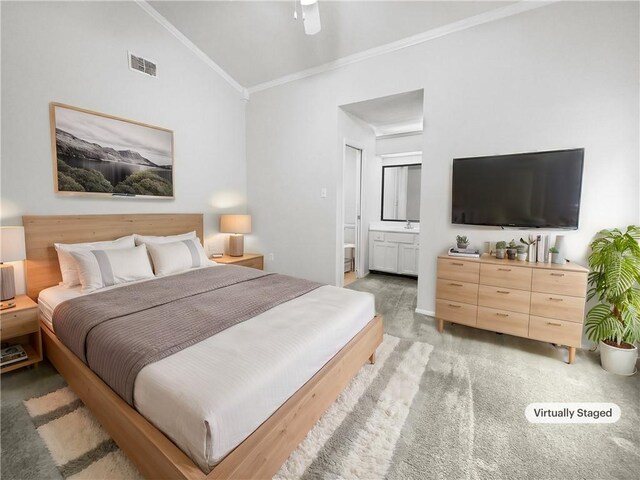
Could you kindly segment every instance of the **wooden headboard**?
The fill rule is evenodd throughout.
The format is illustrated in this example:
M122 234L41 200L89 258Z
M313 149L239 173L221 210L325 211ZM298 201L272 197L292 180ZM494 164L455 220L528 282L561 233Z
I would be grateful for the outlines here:
M56 285L62 280L54 243L77 243L110 240L135 233L143 235L170 235L183 233L195 230L199 238L203 242L203 214L114 214L112 215L75 215L53 216L23 216L26 246L26 267L27 295L36 301L40 291L48 287Z

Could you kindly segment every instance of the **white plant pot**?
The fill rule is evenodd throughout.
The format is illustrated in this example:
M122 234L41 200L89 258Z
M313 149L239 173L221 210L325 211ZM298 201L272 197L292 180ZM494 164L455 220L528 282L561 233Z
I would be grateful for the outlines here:
M611 346L601 341L599 342L602 368L611 373L628 376L633 375L636 371L636 367L635 367L638 356L638 348L634 345L634 349L624 349Z

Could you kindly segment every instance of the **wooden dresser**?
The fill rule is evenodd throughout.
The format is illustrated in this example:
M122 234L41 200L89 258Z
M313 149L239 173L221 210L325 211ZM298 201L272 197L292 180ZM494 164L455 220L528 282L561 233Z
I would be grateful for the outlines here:
M587 284L588 269L572 263L560 264L523 262L515 260L501 260L489 255L483 255L480 259L460 258L443 255L438 258L436 309L439 332L443 330L446 321L527 338L569 346L569 363L574 363L575 349L581 345Z

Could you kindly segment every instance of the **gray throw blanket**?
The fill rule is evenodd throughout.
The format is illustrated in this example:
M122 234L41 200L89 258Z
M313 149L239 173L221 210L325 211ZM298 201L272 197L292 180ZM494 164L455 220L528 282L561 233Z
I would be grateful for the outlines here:
M121 287L65 301L56 308L53 314L53 324L57 337L122 398L133 406L134 381L142 368L281 304L318 288L322 284L277 274L270 274L251 268L228 265L190 271L185 273Z

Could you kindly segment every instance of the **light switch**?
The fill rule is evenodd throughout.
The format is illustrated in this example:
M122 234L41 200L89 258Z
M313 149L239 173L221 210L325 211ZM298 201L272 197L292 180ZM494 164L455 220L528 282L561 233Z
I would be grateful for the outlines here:
M327 188L322 186L320 194L321 198L326 198L327 196Z

